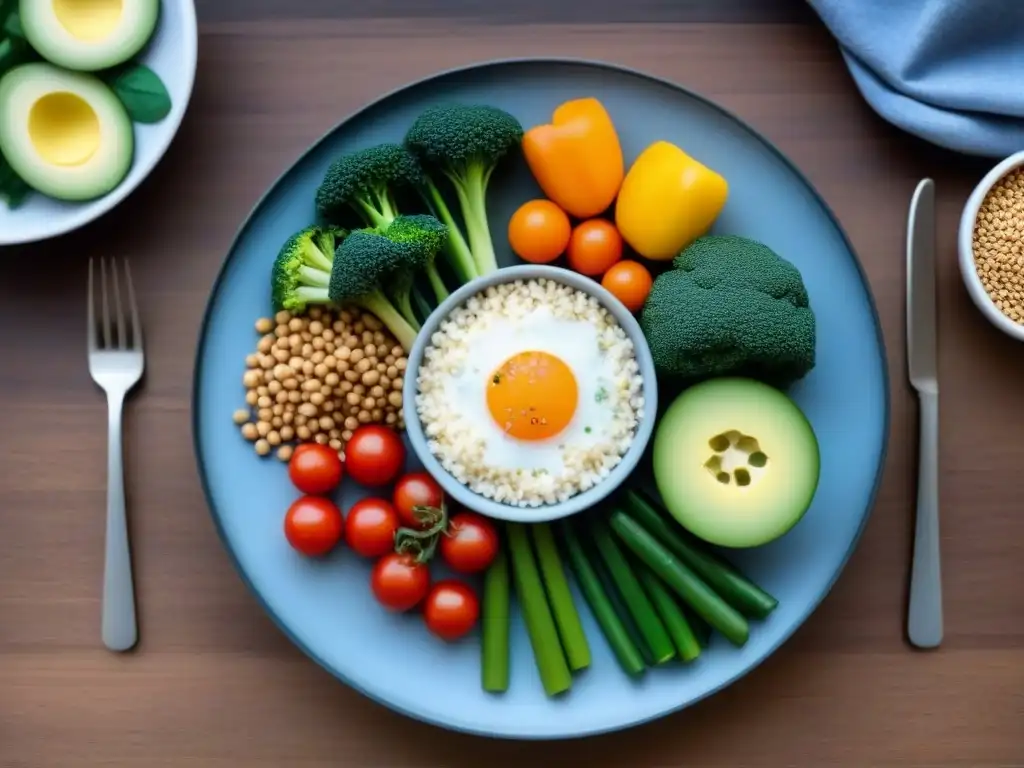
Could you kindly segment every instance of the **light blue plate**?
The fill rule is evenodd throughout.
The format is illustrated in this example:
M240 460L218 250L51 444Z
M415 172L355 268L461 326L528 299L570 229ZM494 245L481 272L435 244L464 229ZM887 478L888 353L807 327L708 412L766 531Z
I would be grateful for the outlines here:
M201 331L195 370L193 414L197 460L213 517L225 545L246 582L282 630L312 658L343 681L396 711L448 728L492 736L523 738L575 737L629 727L683 708L730 684L759 664L796 630L828 592L855 547L874 501L884 459L889 421L888 378L882 337L871 293L851 247L829 209L799 171L757 133L714 104L675 85L645 75L602 64L558 60L495 62L442 74L392 93L352 116L312 147L268 192L242 228L216 282ZM673 141L729 179L731 194L715 230L761 239L801 269L818 319L817 367L791 391L817 431L821 449L821 485L808 515L785 537L769 546L736 556L736 562L781 602L766 622L752 624L749 643L737 650L719 637L694 665L651 670L639 684L623 674L577 592L593 654L593 666L578 677L569 695L557 701L544 696L521 619L513 612L511 690L498 697L481 691L478 635L449 646L429 636L418 617L389 615L375 604L368 585L369 564L343 548L325 562L305 560L289 549L282 532L283 513L296 495L280 461L258 459L230 418L243 399L244 358L254 347L253 321L269 313L268 274L280 243L314 217L313 193L329 163L340 153L402 136L420 109L443 100L491 103L511 111L527 126L547 121L559 102L583 96L600 97L617 124L628 161L654 139ZM502 235L513 209L539 192L522 162L488 197L492 226L502 262L514 262ZM344 483L343 509L362 494Z

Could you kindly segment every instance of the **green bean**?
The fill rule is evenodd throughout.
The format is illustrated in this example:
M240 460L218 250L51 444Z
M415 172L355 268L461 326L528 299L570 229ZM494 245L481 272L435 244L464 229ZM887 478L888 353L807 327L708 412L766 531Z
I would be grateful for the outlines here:
M749 625L742 615L720 597L635 520L621 511L614 511L609 522L621 540L677 594L713 627L735 645L740 646L745 644L749 636Z
M732 566L704 549L699 543L689 540L687 535L679 527L672 524L649 497L641 491L630 489L623 494L622 501L626 512L639 523L676 557L691 569L726 601L746 616L762 619L768 616L779 604L776 598L752 582Z
M588 557L582 544L569 523L563 522L560 527L571 567L582 592L605 638L612 650L619 664L626 673L634 677L642 675L646 668L644 660L625 626L617 614L602 584L598 573Z
M590 522L590 530L596 546L610 573L617 589L626 607L630 612L640 633L652 654L654 664L660 664L668 661L675 657L675 649L667 632L628 561L625 555L619 547L612 533L604 519L599 517Z
M572 685L571 673L566 662L530 543L527 531L523 524L510 523L506 526L511 554L512 568L517 597L522 610L535 661L545 692L551 696L567 691Z
M648 567L641 565L637 570L639 578L670 635L681 660L687 662L695 660L701 654L701 648L680 606L675 602L675 598L661 580Z
M547 596L570 669L577 671L587 668L591 662L590 648L574 603L562 562L551 528L548 523L539 523L531 526L537 557Z
M507 691L509 684L510 653L509 648L510 614L510 583L508 561L504 546L500 546L494 561L487 570L484 576L483 602L481 615L482 633L482 686L485 691L497 693Z

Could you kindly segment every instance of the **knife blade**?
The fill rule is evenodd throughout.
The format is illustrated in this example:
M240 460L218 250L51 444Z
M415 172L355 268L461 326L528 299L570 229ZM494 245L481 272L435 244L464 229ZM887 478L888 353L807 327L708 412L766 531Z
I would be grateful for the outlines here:
M936 255L935 188L932 179L923 179L917 186L910 205L907 230L907 355L909 380L919 396L919 427L918 478L913 555L907 623L908 639L918 648L934 648L941 644L943 633L943 617L940 561L938 463L938 347Z
M911 383L918 391L937 391L937 344L935 194L934 182L930 179L924 179L917 186L911 204L908 221L907 246L907 340L908 370Z

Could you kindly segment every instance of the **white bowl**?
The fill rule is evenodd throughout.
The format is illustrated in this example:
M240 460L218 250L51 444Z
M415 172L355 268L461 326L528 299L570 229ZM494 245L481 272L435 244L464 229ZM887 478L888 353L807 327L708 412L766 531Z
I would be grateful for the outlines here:
M974 261L973 244L973 230L980 207L991 188L1007 174L1024 164L1024 150L1006 158L988 172L975 188L967 200L962 213L959 227L958 238L959 263L963 281L974 303L986 318L1002 332L1024 342L1024 326L1015 322L1005 315L995 304L986 291L977 272Z
M198 38L194 0L162 0L158 25L150 42L137 60L145 64L161 77L168 90L172 104L171 112L159 123L148 125L135 124L135 155L131 169L119 186L103 197L80 203L61 202L34 193L17 209L11 210L0 200L0 247L43 240L72 231L96 219L112 209L136 189L162 158L179 128L191 96L196 72Z

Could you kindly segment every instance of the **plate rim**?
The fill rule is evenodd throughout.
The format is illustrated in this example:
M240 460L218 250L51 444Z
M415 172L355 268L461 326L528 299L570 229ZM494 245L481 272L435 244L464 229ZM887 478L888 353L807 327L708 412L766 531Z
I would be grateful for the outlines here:
M176 3L182 10L183 35L182 48L182 60L186 66L184 97L175 104L166 119L166 139L149 160L141 165L142 171L133 182L125 181L107 194L95 200L81 203L81 209L68 217L61 223L41 235L25 236L13 235L7 238L0 234L0 248L46 242L78 230L98 220L116 208L145 182L164 158L178 134L188 110L194 92L198 63L198 23L194 0L158 0L161 6L165 3ZM166 13L166 9L160 8L160 14ZM139 60L144 63L144 55Z
M442 729L481 737L525 741L558 741L596 736L635 728L690 708L731 686L754 671L786 644L818 609L845 571L873 514L885 473L889 449L891 422L891 380L888 351L874 292L860 258L837 216L824 197L797 165L770 140L745 120L701 93L668 79L640 69L606 60L580 57L525 56L481 60L439 70L391 89L366 102L337 121L295 157L258 198L235 232L211 286L198 331L192 380L191 419L194 458L207 508L219 538L238 576L264 612L291 643L332 677L373 702L401 715ZM675 90L732 120L748 132L782 163L814 196L852 257L866 293L880 355L883 384L883 439L875 471L874 483L862 518L836 571L798 618L760 658L701 694L654 714L620 723L553 735L524 733L496 733L486 728L454 723L425 712L417 712L395 704L351 680L339 670L333 668L297 637L271 608L245 572L225 532L220 515L214 507L199 436L200 400L198 396L202 374L202 354L212 317L213 300L220 290L233 254L260 210L294 168L305 160L346 124L394 97L436 81L474 71L518 65L572 65L624 74Z

